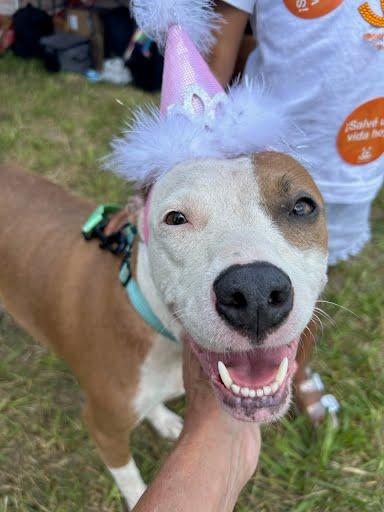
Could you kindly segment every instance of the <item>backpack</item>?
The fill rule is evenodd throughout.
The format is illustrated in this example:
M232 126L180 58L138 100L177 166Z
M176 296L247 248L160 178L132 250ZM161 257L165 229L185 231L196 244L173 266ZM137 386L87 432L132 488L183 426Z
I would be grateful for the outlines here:
M14 53L19 56L25 58L42 57L42 50L39 40L44 36L52 34L54 30L52 17L42 10L28 4L27 6L17 10L13 17L13 23L15 40L12 46Z

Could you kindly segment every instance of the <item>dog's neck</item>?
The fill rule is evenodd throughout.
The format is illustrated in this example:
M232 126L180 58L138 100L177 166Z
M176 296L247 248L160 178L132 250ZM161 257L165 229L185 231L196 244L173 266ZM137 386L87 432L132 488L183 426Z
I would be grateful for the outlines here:
M165 328L171 332L177 339L180 339L182 328L178 321L174 318L162 300L153 282L148 257L147 247L143 242L139 242L137 254L136 279L142 293L153 311Z

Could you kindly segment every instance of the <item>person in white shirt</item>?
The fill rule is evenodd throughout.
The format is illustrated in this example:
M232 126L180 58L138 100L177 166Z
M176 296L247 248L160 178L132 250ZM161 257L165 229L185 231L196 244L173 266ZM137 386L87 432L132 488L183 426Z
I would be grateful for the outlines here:
M369 220L371 205L383 182L384 164L384 2L380 0L258 0L217 0L217 8L225 20L217 34L217 41L209 62L214 73L223 85L228 84L232 77L237 56L246 25L249 19L257 42L256 48L249 56L244 74L252 78L262 77L264 81L284 103L284 107L297 128L287 134L286 142L311 173L324 196L327 210L329 237L329 264L333 265L358 253L370 238ZM329 404L322 394L322 385L318 376L312 376L307 364L313 342L308 337L300 357L303 364L297 375L298 403L312 418L315 423L321 421Z

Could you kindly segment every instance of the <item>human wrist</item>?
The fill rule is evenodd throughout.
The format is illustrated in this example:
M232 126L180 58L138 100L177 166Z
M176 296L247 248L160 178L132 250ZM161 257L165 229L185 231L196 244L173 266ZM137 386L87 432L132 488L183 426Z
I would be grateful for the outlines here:
M240 422L221 409L215 409L208 412L198 417L194 414L187 414L184 428L179 440L180 446L193 444L204 453L209 453L211 457L218 457L224 474L228 474L236 486L242 488L254 473L258 462L260 447L260 432L258 426L248 423Z

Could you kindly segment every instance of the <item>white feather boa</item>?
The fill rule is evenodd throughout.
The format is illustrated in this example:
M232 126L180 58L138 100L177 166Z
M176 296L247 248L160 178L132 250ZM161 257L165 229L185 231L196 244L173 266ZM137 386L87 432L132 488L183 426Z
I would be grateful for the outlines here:
M281 101L275 102L262 85L257 85L248 79L229 89L226 101L218 106L215 118L207 124L205 116L184 114L177 110L168 112L167 116L162 116L157 107L152 106L146 110L140 109L134 115L133 121L123 133L123 136L112 141L112 152L104 161L104 168L111 170L128 180L137 182L143 185L152 183L177 164L184 161L202 158L231 158L263 150L287 150L282 136L287 128L287 123L281 109Z

